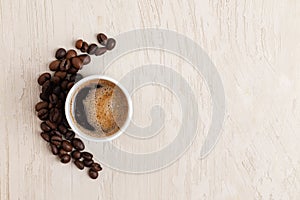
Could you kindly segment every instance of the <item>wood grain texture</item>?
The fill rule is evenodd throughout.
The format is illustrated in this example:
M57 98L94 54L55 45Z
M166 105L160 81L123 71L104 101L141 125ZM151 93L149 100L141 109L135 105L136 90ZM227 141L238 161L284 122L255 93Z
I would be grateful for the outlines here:
M181 199L300 199L300 134L300 69L299 65L300 45L300 2L296 0L281 1L277 0L205 0L201 1L193 0L180 1L162 0L118 1L78 0L53 0L49 1L31 0L0 0L0 45L2 49L0 56L0 64L3 76L0 80L1 109L0 124L0 200L83 199L124 199L128 200ZM102 31L111 36L127 31L145 27L164 28L183 34L197 42L209 55L219 71L224 85L226 97L226 114L222 135L217 145L210 155L204 159L198 159L203 138L200 133L191 147L175 164L156 172L139 175L123 173L106 167L98 180L90 180L85 173L76 169L74 165L63 166L51 154L39 135L39 121L35 115L33 108L38 99L39 88L36 82L39 73L47 70L47 66L53 57L54 50L59 47L72 48L74 40L80 37L90 41L95 41L95 33ZM157 147L155 141L151 141L148 145L126 146L127 150L136 151L151 151ZM191 81L201 98L201 84L196 77L191 77ZM141 123L147 123L148 118L142 119L143 106L135 112L137 122L142 117ZM121 72L112 67L110 74L116 77L122 76ZM142 102L143 92L134 96L139 106ZM153 52L154 59L166 61L157 53ZM179 63L178 69L184 74L188 68L180 68L184 63ZM129 66L133 58L122 59ZM144 58L138 58L152 61L152 56ZM167 99L162 98L161 103L167 103Z

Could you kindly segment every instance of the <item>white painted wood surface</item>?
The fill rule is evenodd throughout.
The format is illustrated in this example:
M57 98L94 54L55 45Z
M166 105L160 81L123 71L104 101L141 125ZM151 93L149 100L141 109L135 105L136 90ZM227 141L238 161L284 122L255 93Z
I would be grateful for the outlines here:
M0 44L1 48L0 63L2 74L0 92L1 96L0 107L1 112L0 125L0 200L83 199L138 199L229 199L300 199L300 133L300 69L299 65L300 45L300 2L296 0L281 1L275 0L243 0L165 1L155 0L127 1L67 0L63 1L17 0L0 0ZM97 181L90 180L85 173L76 169L74 165L63 166L52 156L39 135L39 121L35 115L33 108L38 99L39 88L36 82L38 74L46 70L56 48L62 46L71 48L74 40L80 37L90 41L95 41L95 33L102 31L112 36L131 30L145 27L162 28L177 31L196 41L209 55L220 73L226 93L226 113L223 131L218 144L209 156L203 160L199 159L199 151L204 138L200 135L186 153L174 164L162 170L152 173L137 175L118 172L106 166ZM128 138L116 141L131 151L151 151L157 148L155 140L147 144L130 143ZM135 115L138 123L148 123L149 118L143 118L144 106ZM142 105L143 99L142 91L133 98ZM122 76L121 72L112 67L111 75L115 77ZM118 64L130 65L132 58L128 57ZM160 59L156 51L147 60ZM196 91L201 83L192 78ZM162 104L167 101L166 97L162 97ZM130 144L126 146L124 140Z

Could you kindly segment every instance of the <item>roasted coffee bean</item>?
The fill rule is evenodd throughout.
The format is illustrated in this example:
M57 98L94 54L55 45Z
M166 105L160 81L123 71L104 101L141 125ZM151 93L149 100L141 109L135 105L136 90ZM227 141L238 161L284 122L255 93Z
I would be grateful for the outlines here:
M37 112L44 108L48 108L48 102L42 101L40 102L39 102L35 105L35 109Z
M82 152L81 155L84 159L89 160L90 160L94 157L93 156L91 153L87 152Z
M115 39L111 38L110 37L107 41L106 46L107 49L110 50L111 50L115 47L116 43Z
M84 169L84 163L83 162L79 160L75 160L74 163L77 167L77 168L81 170Z
M52 130L50 134L54 136L54 135L58 136L62 138L62 134L63 135L61 132L57 130L53 130L53 132Z
M71 49L69 50L68 50L66 55L66 59L69 59L73 57L77 56L77 54L75 50Z
M67 77L67 72L60 71L56 71L58 72L55 72L54 76L58 77L62 80L65 79L66 75Z
M52 61L49 65L49 69L52 71L56 71L59 70L59 66L61 62L60 60L54 60L56 61Z
M70 155L66 154L65 154L61 157L61 161L62 163L66 163L70 162L71 158Z
M65 58L66 54L66 50L64 48L60 48L56 51L55 56L57 59L61 59Z
M60 158L64 155L68 154L68 152L61 148L60 147L59 152L58 154Z
M70 152L71 152L73 148L71 143L69 141L65 140L62 142L62 147L65 151Z
M102 169L102 168L99 163L94 163L91 165L91 169L95 171L101 171Z
M70 69L71 65L71 63L69 59L65 59L61 61L59 68L61 71L66 71Z
M64 135L67 133L68 129L62 124L61 123L58 127L58 130Z
M75 139L72 139L72 144L74 148L81 151L82 150L84 150L85 146L81 139L77 138L73 138Z
M44 108L44 109L39 110L37 116L38 114L38 118L42 120L46 120L47 119L49 114L48 110Z
M95 162L92 160L87 160L85 159L83 160L84 166L89 167Z
M70 69L68 71L69 74L76 74L78 71L79 70L74 67L70 67Z
M43 139L48 142L50 141L50 137L48 133L43 132L40 134Z
M59 96L59 95L61 92L61 88L58 86L56 86L53 90L52 92L58 96Z
M80 39L76 41L75 46L77 49L81 49L83 44L83 40L81 39Z
M53 144L57 146L60 146L62 141L62 137L58 136L59 135L55 135L51 137L50 140L51 144Z
M43 85L45 82L51 78L51 74L49 73L44 73L40 75L38 79L38 83L39 85Z
M42 86L42 92L49 93L50 93L51 89L51 85L52 87L51 82L52 81L48 80L47 81L46 80Z
M76 159L80 159L81 158L81 154L80 151L76 150L74 150L71 154L72 158Z
M46 123L47 122L42 122L40 126L40 127L44 132L48 132L52 130Z
M55 85L59 85L61 80L58 76L53 76L51 80L54 84Z
M54 130L55 129L57 128L57 124L53 123L49 120L47 120L46 123L50 128Z
M78 57L73 57L71 61L72 64L74 68L78 69L77 70L81 69L83 65L83 61Z
M69 82L67 86L68 91L69 90L74 86L74 82Z
M89 169L88 173L90 177L90 178L95 179L97 179L98 175L98 172L93 170L94 169Z
M57 95L53 93L53 95L52 93L49 97L49 102L52 104L56 104L58 100L58 99Z
M64 80L61 84L61 88L64 90L68 89L67 88L68 82L69 84L68 80Z
M81 52L87 52L88 48L88 46L89 46L87 42L83 41L82 45L81 49L80 47Z
M41 92L43 93L40 93L40 99L44 101L49 101L49 95L45 93Z
M53 154L54 155L58 155L59 151L56 145L52 144L50 144L51 150L51 151Z
M49 118L51 122L57 123L59 120L58 120L61 114L62 113L58 110L60 109L54 108L53 107L50 111Z
M100 44L104 46L106 45L107 41L107 36L105 34L101 33L100 33L97 35L97 39Z
M95 53L96 56L99 56L103 54L107 51L107 48L105 47L100 47L99 49L98 47Z
M73 140L75 136L75 133L73 131L69 131L65 134L65 138L68 140Z
M90 44L88 48L87 53L91 55L95 54L95 53L97 49L97 45L93 43L91 44Z
M86 65L90 63L91 59L89 55L85 54L78 56L82 61L84 66L85 65Z

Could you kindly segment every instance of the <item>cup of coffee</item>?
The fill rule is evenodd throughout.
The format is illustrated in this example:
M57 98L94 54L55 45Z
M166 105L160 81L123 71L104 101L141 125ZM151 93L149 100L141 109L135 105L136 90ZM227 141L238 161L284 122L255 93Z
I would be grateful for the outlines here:
M67 96L65 106L65 111L67 120L71 128L80 136L91 141L109 141L114 139L121 135L128 126L132 116L132 101L126 89L118 82L110 77L99 75L94 75L83 78L72 87Z

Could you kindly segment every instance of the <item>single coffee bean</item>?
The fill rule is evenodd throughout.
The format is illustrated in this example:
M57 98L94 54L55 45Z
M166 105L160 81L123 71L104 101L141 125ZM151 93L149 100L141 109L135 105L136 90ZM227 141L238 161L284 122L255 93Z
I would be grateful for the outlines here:
M38 79L38 83L39 85L43 85L45 82L51 78L51 74L49 73L44 73L40 75Z
M88 173L90 177L90 178L95 179L97 179L98 175L98 172L93 170L94 169L89 169Z
M49 120L47 120L46 123L49 127L53 130L57 128L57 124L53 123Z
M73 131L69 131L65 134L65 138L68 140L73 140L75 136L75 133Z
M67 133L68 129L62 124L61 123L58 127L58 130L64 135Z
M90 44L88 48L87 53L91 55L95 54L95 53L97 49L97 45L93 43L91 44Z
M56 71L58 72L55 72L54 76L58 77L62 80L67 76L67 72L60 71Z
M61 61L59 68L61 71L65 71L69 70L70 66L71 68L71 63L69 59L65 59Z
M58 155L59 151L56 145L52 144L50 144L51 150L51 151L53 154L54 155Z
M70 162L71 158L70 155L66 154L65 154L61 157L61 161L62 163L66 163Z
M48 133L43 132L40 134L43 139L48 142L50 141L50 137Z
M40 94L40 99L44 101L49 101L49 95L43 92L41 93Z
M77 56L77 54L75 50L71 49L69 50L68 50L66 55L66 59L71 59L73 57Z
M56 104L56 108L61 109L63 108L64 104L62 100L60 99L59 99Z
M35 109L37 112L44 108L48 108L48 102L42 101L40 102L39 102L35 105Z
M94 157L93 156L91 153L87 152L82 152L81 155L84 159L89 160L90 160Z
M50 110L55 107L55 105L51 103L49 103L48 107Z
M77 49L81 49L83 44L83 40L81 39L80 39L76 41L75 46Z
M88 48L88 46L89 46L87 42L83 41L82 45L81 49L80 47L81 52L87 52Z
M55 145L58 146L62 145L61 144L62 138L60 136L56 135L55 135L51 137L50 142Z
M78 69L77 70L81 69L83 65L83 61L77 56L78 57L73 57L71 61L72 64L74 68Z
M86 65L90 63L91 59L89 55L85 54L78 56L82 61L83 65Z
M83 162L79 160L75 160L74 163L77 167L77 168L81 170L84 169L84 163Z
M58 122L61 114L62 113L58 110L60 109L54 108L53 107L50 111L49 118L51 122L56 123Z
M60 147L59 152L58 154L60 158L64 155L68 154L68 152L61 148Z
M64 48L60 48L56 51L55 56L57 59L61 59L65 58L66 54L66 50Z
M76 69L76 68L72 66L73 67L69 67L71 68L68 70L69 75L70 74L76 75L77 71L78 73L78 69ZM74 58L75 58L75 57L74 56Z
M47 80L47 82L46 80L42 86L42 92L49 93L51 92L51 87L52 85L50 80Z
M81 154L80 151L76 150L74 150L71 154L72 158L76 159L80 159L81 158Z
M44 108L44 109L39 110L38 113L38 118L41 120L46 120L47 119L49 114L48 110Z
M69 90L74 86L74 82L69 82L67 86L68 91Z
M55 85L59 85L59 84L61 80L59 77L55 76L53 76L51 80L54 84Z
M116 43L115 39L111 38L110 37L107 41L106 48L109 50L111 50L115 47Z
M56 61L52 61L49 65L49 69L52 71L56 71L60 69L59 68L61 61L59 60L54 60Z
M105 47L100 47L99 49L98 47L95 53L96 56L99 56L103 54L107 51L107 48Z
M53 136L55 135L61 137L61 139L63 134L59 131L57 130L53 130L53 132L52 130L50 134Z
M50 103L55 105L57 103L58 99L57 95L53 93L53 95L52 93L49 97L49 101Z
M48 132L52 130L51 129L46 123L47 122L42 122L40 126L41 128L44 132Z
M106 45L107 41L107 36L105 34L101 33L100 33L97 35L97 39L100 44L104 46Z
M102 168L99 163L94 163L91 165L91 169L95 171L101 171L102 169Z
M77 138L73 138L75 139L72 139L72 144L74 148L81 151L82 150L84 150L85 146L81 139Z
M64 91L65 90L67 89L67 86L69 82L67 81L69 80L64 80L63 82L62 80L61 87Z
M70 152L71 152L73 148L71 143L69 141L65 140L62 142L62 147L65 151Z
M85 159L83 160L84 166L89 167L95 162L92 160L87 160Z

